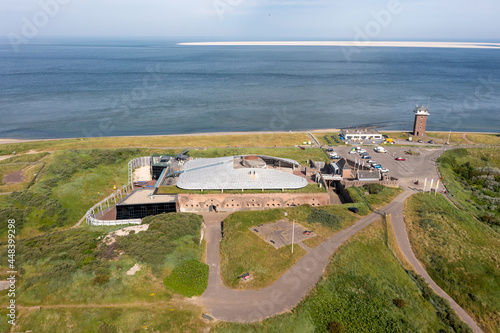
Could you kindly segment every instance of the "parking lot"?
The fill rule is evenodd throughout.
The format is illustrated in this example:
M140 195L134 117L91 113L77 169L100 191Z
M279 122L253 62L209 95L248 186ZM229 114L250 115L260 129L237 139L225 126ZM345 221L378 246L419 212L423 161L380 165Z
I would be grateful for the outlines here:
M389 169L388 176L399 178L400 186L415 187L413 183L413 179L419 179L419 187L423 187L423 180L428 177L428 181L434 178L434 185L438 178L436 167L436 159L440 156L443 151L443 147L403 147L388 145L383 145L387 152L383 153L379 153L374 150L377 146L359 146L367 151L372 160L374 160L384 168ZM354 146L348 145L333 148L334 152L338 153L340 156L352 161L356 159L359 161L361 157L359 153L353 154L348 154ZM404 152L409 150L416 151L420 155L409 155ZM406 158L406 161L398 161L394 160L399 156ZM365 163L366 166L368 160Z

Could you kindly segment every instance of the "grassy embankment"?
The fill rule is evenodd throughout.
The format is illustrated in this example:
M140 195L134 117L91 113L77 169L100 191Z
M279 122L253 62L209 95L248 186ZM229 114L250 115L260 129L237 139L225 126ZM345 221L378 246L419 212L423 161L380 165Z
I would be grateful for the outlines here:
M382 185L378 184L372 184L357 188L352 187L347 189L348 192L351 198L355 202L364 202L368 204L373 210L378 209L384 206L389 203L399 194L404 191L400 188L396 188L386 187Z
M259 323L249 324L239 324L221 323L216 327L215 332L329 332L349 332L436 332L447 329L439 319L433 307L422 296L420 291L389 250L385 244L385 234L383 225L379 222L363 230L342 245L333 257L323 278L307 297L292 312L274 317ZM333 327L345 329L335 331ZM400 298L405 301L395 301Z
M307 229L315 232L317 236L305 240L304 244L314 248L340 230L351 225L362 216L366 215L370 212L368 207L363 199L355 197L358 203L352 204L336 205L314 208L307 205L285 209L277 209L262 211L246 211L233 213L224 221L224 237L221 243L221 274L224 282L228 287L243 289L252 289L261 288L273 283L306 253L300 246L294 246L294 255L291 254L291 245L276 249L248 229L254 226L265 223L272 223L284 218L284 212L288 213L288 221L295 221ZM366 195L374 204L382 206L390 202L400 193L400 189L382 187L380 194ZM237 276L250 271L254 278L249 282L240 282ZM355 207L359 208L359 213L355 214L349 211L347 207Z
M470 213L496 230L500 232L500 212L498 208L500 207L500 148L495 147L493 148L476 148L449 150L438 159L440 173L444 177L443 181L451 195L450 199L460 208Z
M481 222L473 218L468 211L457 210L442 195L418 194L408 200L405 206L405 214L408 231L413 250L435 282L470 314L486 332L500 332L500 327L500 238L499 234Z
M271 133L265 134L250 133L246 134L218 135L189 135L167 136L135 137L108 137L86 138L34 141L6 144L0 144L0 155L9 155L13 152L22 153L32 150L39 151L53 151L67 149L89 149L124 148L151 148L174 147L225 147L229 146L248 147L293 147L297 145L301 145L304 141L309 141L310 137L305 133Z
M321 145L334 146L344 145L342 141L340 140L339 136L339 132L312 132L312 133L320 143ZM326 135L330 141L330 143L328 143L324 137ZM338 144L332 137L332 136L338 139Z
M18 237L27 237L75 224L85 214L86 210L106 196L113 192L113 185L120 186L127 182L127 166L129 159L150 154L150 150L130 149L119 149L117 150L75 150L59 151L43 158L45 166L38 176L36 181L29 189L14 193L5 198L0 206L0 216L3 220L10 219L16 219ZM2 224L0 231L0 239L4 238L6 233L6 225Z
M500 145L500 138L497 134L477 133L451 132L451 137L448 132L439 132L427 131L426 136L421 139L425 142L429 142L427 141L432 140L437 144L443 144L447 143L449 136L450 138L449 145L469 145L473 144L480 145ZM399 132L380 132L383 134L388 136L393 139L406 140L411 136L414 141L418 141L420 137L416 137L409 132Z
M33 180L35 176L43 168L43 158L49 153L40 153L36 154L25 154L11 157L0 161L0 193L20 191L26 188ZM17 173L20 181L18 182L7 183L5 177L11 175Z
M68 327L77 326L80 333L87 329L94 332L105 323L113 325L118 329L127 331L140 329L144 324L161 331L164 327L192 329L200 326L199 310L182 303L177 296L172 298L176 293L187 296L200 295L206 287L208 280L208 267L203 263L205 243L200 241L201 217L197 215L172 213L145 218L144 222L150 225L148 230L117 238L116 242L107 245L103 242L104 230L72 230L60 231L22 240L18 244L17 261L21 275L17 283L18 293L17 306L42 305L42 311L21 312L20 324L23 329L48 332L64 332ZM125 273L138 262L141 269L132 276ZM6 290L0 293L0 303L5 305L8 300ZM172 314L164 319L160 315L166 309ZM103 310L92 309L92 304ZM78 311L88 314L80 317ZM54 316L60 318L57 322L53 321ZM2 267L2 272L6 271L7 267Z
M224 190L224 192L217 190L206 190L202 191L198 190L187 190L181 189L176 186L163 186L158 188L157 194L222 194L248 194L271 193L326 193L326 189L323 187L319 187L318 184L307 184L304 188L298 189L274 190Z

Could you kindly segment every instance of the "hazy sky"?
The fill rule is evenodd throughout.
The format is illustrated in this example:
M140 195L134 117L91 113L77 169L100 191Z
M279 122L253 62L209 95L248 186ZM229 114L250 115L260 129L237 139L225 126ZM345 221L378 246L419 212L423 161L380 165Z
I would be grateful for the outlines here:
M229 38L233 40L244 39L340 39L351 40L368 36L373 40L395 39L440 40L450 39L467 41L474 40L485 40L498 41L500 37L500 0L382 0L309 0L108 0L0 0L0 36L22 36L31 38L41 36L145 36Z

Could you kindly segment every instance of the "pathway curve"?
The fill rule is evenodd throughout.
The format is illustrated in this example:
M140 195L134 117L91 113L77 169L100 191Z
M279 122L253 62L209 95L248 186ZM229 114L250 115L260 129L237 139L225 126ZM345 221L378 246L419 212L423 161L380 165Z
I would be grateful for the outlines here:
M207 263L210 267L208 286L200 301L206 306L209 313L217 319L235 322L249 322L260 321L271 316L288 311L297 305L321 278L332 255L344 242L359 231L381 218L380 213L373 213L364 217L353 225L337 233L317 247L311 249L293 266L286 272L273 284L265 288L257 290L234 290L223 286L220 273L219 258L219 243L221 239L220 226L220 221L206 221L207 227ZM384 208L388 211L395 211L412 192L403 192L391 203Z
M468 314L448 295L434 282L416 258L411 248L404 224L403 209L405 200L416 192L410 190L406 190L395 198L392 202L376 212L362 218L353 225L337 233L317 247L308 249L307 253L275 282L268 287L258 290L234 290L223 286L220 273L219 258L219 245L221 238L220 223L225 216L218 217L214 214L210 216L204 215L207 226L207 257L206 261L210 268L208 286L201 298L202 303L211 315L220 320L235 322L255 322L288 311L296 306L318 282L324 273L325 269L330 262L330 258L343 243L358 232L378 220L384 213L391 215L397 241L404 255L417 273L423 277L436 293L449 301L451 306L464 321L476 332L482 332L480 328Z
M397 209L391 211L391 219L399 248L404 256L416 272L418 274L424 278L429 285L437 294L450 302L450 305L463 321L471 327L474 332L483 332L469 314L461 307L444 291L435 283L417 258L412 250L405 226L403 211L403 203L396 208Z

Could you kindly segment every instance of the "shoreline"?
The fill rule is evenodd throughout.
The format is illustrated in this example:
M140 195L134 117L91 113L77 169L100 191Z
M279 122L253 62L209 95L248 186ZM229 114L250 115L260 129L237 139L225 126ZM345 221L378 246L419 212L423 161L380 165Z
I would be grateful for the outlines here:
M78 139L82 140L89 139L133 138L134 137L140 138L171 137L179 137L186 136L184 137L199 136L219 136L242 135L257 135L280 134L298 134L334 132L340 132L340 129L336 128L325 129L302 130L292 131L260 131L238 132L207 132L193 133L175 134L153 135L134 135L116 136L94 137L79 137L59 138L37 139L2 138L0 138L0 145L5 144L11 144L33 142L53 141L62 140L71 140ZM500 135L499 132L451 131L451 133L480 134L487 134ZM390 133L405 132L409 133L411 131L399 130L382 130L378 132L388 132ZM449 133L449 131L425 131L428 133Z

